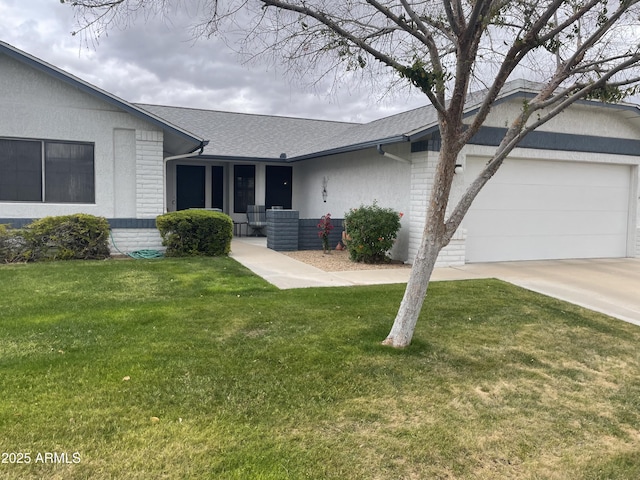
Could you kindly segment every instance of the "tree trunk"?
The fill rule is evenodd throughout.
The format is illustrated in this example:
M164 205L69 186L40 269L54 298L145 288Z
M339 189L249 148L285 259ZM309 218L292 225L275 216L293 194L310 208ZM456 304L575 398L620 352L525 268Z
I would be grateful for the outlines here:
M448 128L448 122L441 121L441 130L445 132L439 155L431 191L429 206L425 220L425 224L419 248L415 257L405 292L393 325L389 334L382 344L398 348L407 347L411 342L416 324L425 299L431 275L441 249L448 244L451 236L447 232L447 227L444 220L451 190L457 156L462 146L455 145L455 141L450 140L459 138L457 130Z
M408 346L411 342L417 321L423 305L432 273L440 251L450 241L445 237L446 230L444 219L452 184L457 152L444 147L440 153L430 197L430 203L419 248L414 260L406 290L390 333L382 343L389 346L400 348Z
M431 275L441 248L431 235L425 231L411 271L409 280L395 320L389 335L382 343L389 346L400 348L408 346L411 342L415 328L427 291Z

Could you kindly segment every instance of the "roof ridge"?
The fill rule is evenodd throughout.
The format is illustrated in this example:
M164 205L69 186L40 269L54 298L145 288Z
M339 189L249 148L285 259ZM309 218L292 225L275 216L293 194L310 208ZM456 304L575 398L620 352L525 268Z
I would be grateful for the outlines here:
M351 126L361 125L365 125L362 123L333 120L308 118L289 115L265 114L260 113L238 112L223 110L178 106L136 102L132 102L133 104L144 108L145 106L185 110L236 115L240 115L256 117L263 117L287 119L301 121L322 122L336 124L353 125Z
M396 117L406 115L419 110L433 108L433 104L426 104L421 106L412 108L408 110L406 110L382 117L373 120L361 125L369 125L378 122L387 120Z

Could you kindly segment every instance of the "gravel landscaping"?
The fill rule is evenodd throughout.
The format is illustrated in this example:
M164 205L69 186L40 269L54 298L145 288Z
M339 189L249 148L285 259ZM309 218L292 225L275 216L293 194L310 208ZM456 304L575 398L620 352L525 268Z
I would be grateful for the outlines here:
M281 252L294 259L313 266L327 272L362 270L389 269L392 268L410 268L410 265L394 262L383 264L373 264L357 263L350 260L348 251L333 250L329 254L325 254L320 250L302 250L304 251L285 252Z

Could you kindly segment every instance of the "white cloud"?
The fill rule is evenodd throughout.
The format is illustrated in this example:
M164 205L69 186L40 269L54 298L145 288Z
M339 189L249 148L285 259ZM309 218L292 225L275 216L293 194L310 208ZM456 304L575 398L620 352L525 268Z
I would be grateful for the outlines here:
M349 82L338 89L333 89L329 79L313 87L305 87L263 64L242 65L238 57L218 38L193 41L189 26L191 19L178 15L170 19L151 18L145 22L141 19L127 29L112 29L94 45L78 36L71 36L75 23L72 7L52 0L0 0L0 29L3 33L2 40L77 76L128 101L241 112L295 116L352 121L367 121L425 104L420 96L403 94L377 101L381 93Z

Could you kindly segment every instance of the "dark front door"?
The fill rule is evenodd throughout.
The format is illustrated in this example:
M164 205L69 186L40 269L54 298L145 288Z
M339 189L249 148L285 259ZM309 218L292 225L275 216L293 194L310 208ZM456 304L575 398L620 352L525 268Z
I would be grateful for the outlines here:
M176 171L177 190L176 194L177 200L176 210L182 210L192 208L205 208L205 179L206 166L182 165L176 165Z
M212 166L212 202L211 207L216 208L222 210L224 205L224 167L220 166Z
M268 210L274 206L280 206L285 209L292 209L292 168L287 166L266 166L266 200L264 201Z

